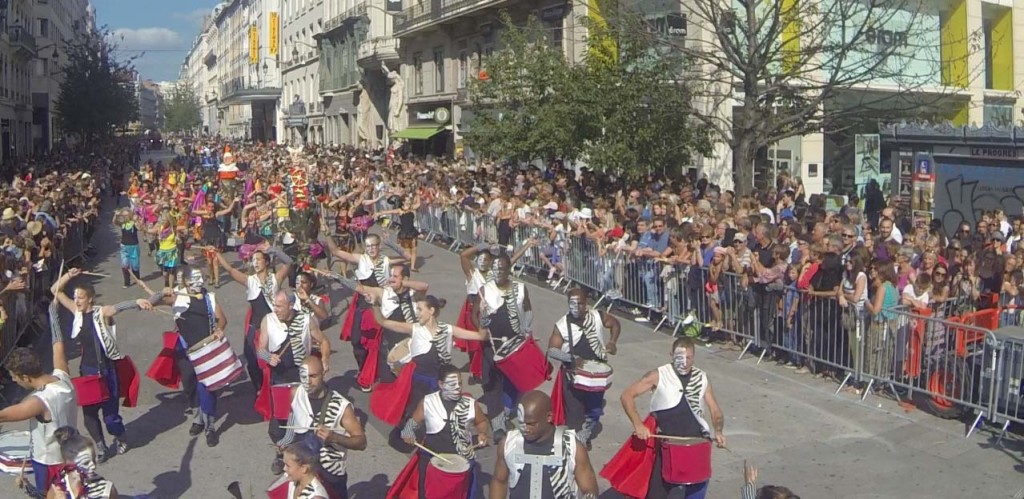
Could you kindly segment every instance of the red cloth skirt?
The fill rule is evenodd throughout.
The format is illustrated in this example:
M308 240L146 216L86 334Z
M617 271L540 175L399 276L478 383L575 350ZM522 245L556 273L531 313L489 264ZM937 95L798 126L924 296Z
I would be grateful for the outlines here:
M420 453L417 448L412 454L408 462L396 477L385 497L387 499L418 499L419 495L418 491L419 479L419 467Z
M153 361L147 371L146 376L163 386L175 390L179 388L180 384L181 374L175 361L175 352L179 339L178 333L174 331L168 331L163 333L163 345L160 352Z
M367 358L361 370L357 379L358 384L363 387L367 387L371 386L377 381L379 369L379 353L383 336L381 327L377 324L372 310L367 309L362 311L362 316L358 324L362 331L361 335L360 342L368 352Z
M563 387L563 382L564 376L563 369L561 366L556 374L555 372L555 379L550 397L552 406L552 425L560 426L565 424L566 414Z
M400 422L406 408L411 392L414 372L417 364L413 361L405 365L395 381L391 383L378 383L370 397L370 409L374 415L386 423L395 426Z
M612 487L626 497L640 499L646 497L655 461L655 438L651 437L645 442L631 435L616 454L600 471L600 476L608 480ZM656 430L656 420L650 415L642 422L653 434Z
M135 365L129 356L126 356L121 359L114 361L114 367L118 380L119 392L117 396L124 399L122 405L125 407L133 407L137 406L141 378Z
M483 378L483 342L477 341L454 338L454 345L461 350L470 354L470 370L472 374L478 378ZM472 313L472 306L470 297L468 295L461 309L456 324L459 327L472 331L477 331L471 319Z
M341 326L340 334L339 338L343 341L350 341L352 327L358 323L356 323L357 301L358 297L354 294L351 299L349 305L345 318Z

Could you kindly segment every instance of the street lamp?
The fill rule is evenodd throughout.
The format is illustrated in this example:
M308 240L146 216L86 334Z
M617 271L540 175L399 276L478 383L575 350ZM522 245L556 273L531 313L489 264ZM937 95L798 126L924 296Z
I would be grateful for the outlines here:
M298 44L314 49L319 50L319 47L302 41L295 40L291 43ZM299 53L296 46L293 45L293 49L291 54L293 60L299 58Z

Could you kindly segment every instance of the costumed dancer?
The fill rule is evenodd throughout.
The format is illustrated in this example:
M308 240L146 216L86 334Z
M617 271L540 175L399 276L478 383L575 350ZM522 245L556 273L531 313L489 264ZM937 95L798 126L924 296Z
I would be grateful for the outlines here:
M215 288L220 286L220 262L217 256L217 251L222 251L226 243L225 231L231 220L223 218L230 216L238 202L238 198L232 198L223 209L217 209L219 195L211 193L205 193L201 192L196 195L202 204L199 208L192 210L192 215L200 219L196 240L201 240L205 246L203 253L208 263L208 272Z
M302 271L297 274L295 293L297 298L296 303L296 310L312 315L317 320L319 325L329 317L329 305L327 295L319 295L313 292L318 282L316 278L311 272Z
M289 428L277 445L282 450L296 441L306 445L318 455L318 463L321 470L320 477L332 499L348 499L346 456L349 450L365 450L367 443L364 431L351 402L338 392L327 387L323 363L318 355L310 355L304 360L300 370L300 385L295 389L291 404L291 413L288 420Z
M157 247L155 259L163 274L165 287L173 287L176 269L180 262L180 255L178 245L178 230L175 219L171 211L164 209L160 214L158 220L147 232L155 237Z
M437 373L441 366L450 365L454 337L480 341L488 339L486 333L471 331L438 321L438 316L445 303L444 299L428 295L416 302L418 320L416 324L389 320L384 317L379 307L372 307L374 318L382 327L410 336L408 352L400 359L396 359L396 368L402 369L394 383L380 384L371 397L370 404L372 413L390 425L397 426L403 416L411 413L407 408L418 402L436 387ZM373 295L365 294L363 298L372 304Z
M494 280L480 288L480 323L489 332L490 342L484 345L484 378L496 379L501 382L503 411L495 424L498 432L509 428L515 416L514 408L520 392L535 389L550 372L551 368L541 352L539 361L547 367L540 367L547 370L540 379L529 374L534 374L526 368L513 375L498 368L498 360L511 358L513 354L529 354L538 349L531 335L532 309L527 289L524 284L510 279L511 261L507 255L500 255L494 261ZM519 388L510 376L522 376ZM515 366L509 366L510 371L517 370ZM538 366L517 366L534 368ZM485 382L485 391L489 388Z
M551 401L547 394L539 391L525 393L518 405L518 417L523 422L522 430L514 429L498 444L495 470L491 480L489 498L494 499L573 499L577 498L596 499L598 491L597 480L586 449L578 445L573 430L553 425Z
M584 445L588 445L603 413L604 395L610 385L612 368L608 365L608 355L613 355L618 351L616 346L621 327L617 319L596 309L589 309L587 295L581 288L575 288L568 293L568 313L556 322L548 343L548 356L561 364L552 394L556 424L564 424L573 428L580 427L577 436Z
M283 450L283 470L288 480L287 499L330 499L330 495L318 476L319 467L317 455L304 443L299 442L291 444Z
M387 495L390 498L416 497L430 499L463 499L476 496L478 467L475 457L475 449L485 447L490 441L490 426L484 410L476 400L463 392L462 378L457 368L447 364L438 369L437 385L438 391L428 394L417 406L401 433L403 440L411 445L420 440L423 446L438 454L460 456L469 462L469 470L457 480L428 480L431 455L422 450L415 451L409 462L395 480ZM424 431L422 439L418 434L421 427ZM472 437L474 429L477 437L475 444Z
M390 280L386 287L381 288L358 285L355 293L372 294L375 301L380 303L381 313L388 320L410 324L418 324L416 303L418 297L422 297L429 289L429 283L408 279L405 263L390 266ZM393 383L396 378L394 372L387 368L389 355L408 335L396 332L384 327L382 343L378 351L375 376L371 377L370 369L366 369L361 372L359 382L362 385L379 381L383 383Z
M112 224L120 229L120 261L123 279L123 287L127 288L132 285L133 279L138 279L140 274L139 222L129 207L116 210Z
M80 377L74 379L79 402L82 407L85 427L102 452L100 462L127 451L128 446L124 439L125 427L119 411L119 401L123 397L125 407L134 407L137 403L140 377L131 359L120 351L116 341L116 327L111 320L115 315L125 310L148 310L152 308L152 302L146 299L128 300L112 306L101 306L94 303L95 291L91 284L83 282L76 284L73 299L64 293L64 286L72 279L81 273L81 269L73 268L52 285L51 291L60 303L74 315L70 338L79 340L81 350ZM111 446L107 447L103 431L103 424L114 438ZM102 425L99 415L102 410L103 416Z
M54 438L57 429L66 426L77 426L78 414L78 400L70 375L57 308L55 299L49 308L51 327L53 372L45 372L42 361L32 349L24 347L14 348L3 363L14 382L27 391L28 395L20 402L0 410L0 423L28 420L31 445L31 466L36 491L45 495L54 478L63 470L64 461L59 443ZM21 488L28 486L23 469L17 480Z
M363 374L363 369L369 369L375 374L377 368L376 361L382 338L379 325L373 322L371 314L366 314L370 306L358 293L354 293L345 319L343 323L340 336L343 341L351 341L358 369L364 381L369 378L370 382L360 383L360 390L367 393L372 390L372 379L376 377ZM382 238L375 234L366 235L364 246L366 253L353 253L339 249L331 237L326 238L327 245L334 256L346 262L356 265L355 277L363 287L383 287L387 285L391 274L390 265L406 262L405 258L391 258L381 253ZM368 359L374 363L367 367Z
M214 425L217 415L217 389L227 385L240 375L241 371L222 371L227 377L218 376L207 383L198 381L196 367L188 356L189 350L214 340L222 340L227 323L227 319L214 293L207 290L202 272L193 268L189 272L179 271L178 281L183 285L173 292L169 291L161 297L160 305L172 306L177 334L174 339L173 362L179 374L183 391L190 409L199 408L194 413L194 419L188 433L192 437L204 432L207 445L211 447L218 445L219 437Z
M329 371L330 344L320 330L316 320L309 314L295 310L295 295L280 290L273 297L273 313L267 315L263 318L257 351L257 355L270 367L264 378L264 390L270 390L271 386L290 385L294 387L300 384L300 367L307 356L312 354L312 341L316 341L325 372ZM285 430L280 427L286 424L288 415L281 418L288 409L287 401L292 399L290 392L283 400L286 407L276 407L278 397L270 396L271 415L268 432L272 442L279 442L284 436ZM280 473L281 460L279 455L272 468L275 475Z
M237 197L237 178L239 175L239 170L236 164L234 156L230 150L226 150L222 158L222 162L218 167L218 176L219 182L225 193L227 198L233 198Z
M82 434L73 426L64 426L55 431L53 438L59 444L63 463L58 475L52 480L50 493L46 497L50 499L80 498L97 499L106 499L119 497L116 489L111 481L97 474L97 452L95 444L92 440Z
M628 497L647 498L684 497L688 499L701 499L706 497L711 471L711 427L715 428L713 438L720 448L725 448L726 440L723 433L724 417L715 399L706 373L694 366L695 345L692 339L684 337L675 340L672 345L672 362L651 371L625 390L621 396L622 405L634 428L634 435L604 467L600 473L618 491ZM647 392L653 392L650 405L650 415L641 421L634 399ZM705 419L704 405L711 414L711 426ZM673 439L654 439L654 434L677 438Z
M279 249L263 242L260 250L255 251L250 259L253 270L253 274L247 274L232 267L220 252L216 256L221 265L235 281L245 287L247 292L246 298L250 305L245 322L245 343L242 350L246 361L246 369L251 382L256 390L260 390L263 385L263 374L261 366L256 355L255 345L259 339L260 325L265 317L271 312L274 295L280 290L280 283L287 279L293 260ZM269 414L269 401L257 397L256 410L266 418ZM274 256L279 262L272 271L270 254Z

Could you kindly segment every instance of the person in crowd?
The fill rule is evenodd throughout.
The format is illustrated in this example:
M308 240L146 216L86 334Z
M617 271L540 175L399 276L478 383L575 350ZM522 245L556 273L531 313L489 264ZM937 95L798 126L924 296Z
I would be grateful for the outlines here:
M97 473L97 451L95 443L86 436L80 434L74 426L64 426L54 431L53 440L59 444L63 463L58 475L54 478L46 495L47 499L85 498L94 499L116 499L118 494L114 484Z

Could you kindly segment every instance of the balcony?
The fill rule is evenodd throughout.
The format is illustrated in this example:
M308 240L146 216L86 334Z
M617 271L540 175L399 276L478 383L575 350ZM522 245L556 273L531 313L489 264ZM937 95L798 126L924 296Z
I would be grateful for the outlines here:
M10 44L17 54L27 58L32 58L36 53L36 43L34 37L20 26L12 26L8 28L8 35Z
M246 102L260 100L277 100L281 94L281 88L257 84L251 82L239 77L221 85L220 92L221 100L229 103L236 102Z
M382 63L395 63L399 62L399 39L385 36L369 39L364 41L359 45L357 53L357 63L362 66L369 68L379 68Z
M367 7L365 2L361 2L355 6L328 20L324 23L323 32L316 36L324 36L333 31L338 29L367 15Z
M396 37L402 37L410 34L414 31L458 17L468 13L505 4L508 0L434 0L426 2L418 3L412 7L406 9L395 16L394 25L394 32Z

